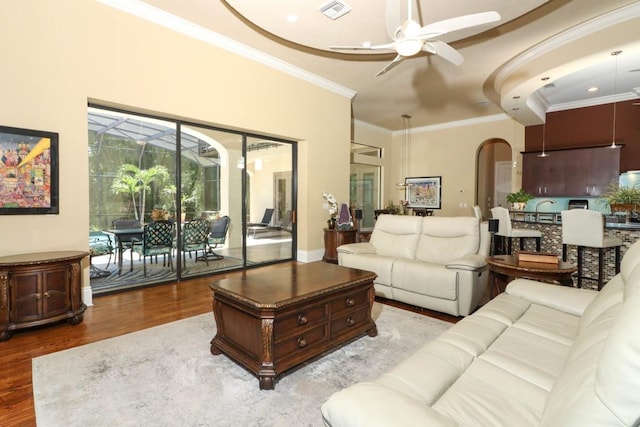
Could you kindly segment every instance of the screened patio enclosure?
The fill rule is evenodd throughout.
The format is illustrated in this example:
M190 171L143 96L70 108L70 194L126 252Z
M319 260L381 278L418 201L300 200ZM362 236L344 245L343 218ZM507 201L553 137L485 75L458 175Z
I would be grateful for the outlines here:
M295 259L295 142L175 120L89 106L88 111L88 148L90 175L90 215L89 246L92 251L91 288L96 293L211 274L221 271ZM152 242L154 224L165 221L171 224L171 242ZM274 209L270 223L255 227L267 209ZM195 230L206 227L205 237ZM101 248L93 252L92 246Z

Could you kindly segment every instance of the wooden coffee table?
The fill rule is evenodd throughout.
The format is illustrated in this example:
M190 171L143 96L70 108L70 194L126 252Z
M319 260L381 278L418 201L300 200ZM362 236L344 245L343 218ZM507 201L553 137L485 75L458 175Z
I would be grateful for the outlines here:
M239 275L223 279L210 286L213 291L213 311L218 331L211 342L211 354L218 355L223 353L258 377L260 389L274 389L277 378L287 370L366 333L370 336L377 336L377 329L371 315L375 294L373 284L375 273L344 267L322 262L295 265L281 264L247 271Z
M498 283L500 279L506 283L511 278L524 278L546 282L558 283L562 285L573 286L571 275L577 271L577 266L568 262L560 261L557 263L548 263L528 262L518 261L517 256L511 255L488 256L487 261L491 275L490 280L490 297L493 298L494 294L494 288L500 290Z

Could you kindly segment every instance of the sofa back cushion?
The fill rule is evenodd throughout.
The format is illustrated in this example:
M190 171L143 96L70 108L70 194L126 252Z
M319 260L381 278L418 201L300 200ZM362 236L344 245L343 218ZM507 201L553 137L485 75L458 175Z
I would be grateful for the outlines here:
M640 291L640 282L638 281L630 280L631 274L635 271L637 266L640 265L640 240L638 240L627 249L621 262L620 273L625 284L625 288L624 295L625 299L629 297L634 293Z
M442 264L446 264L451 261L465 256L471 254L477 254L480 246L480 220L475 217L423 217L421 234L417 244L416 259L427 262Z
M369 242L374 246L378 255L400 258L415 259L416 246L421 230L423 217L413 216L389 215L385 214L378 217Z
M604 406L608 408L624 425L632 425L636 426L640 424L640 334L637 329L640 324L640 292L635 292L629 296L625 295L625 301L622 309L605 343L598 365L596 373L595 393L602 401ZM640 282L640 266L637 266L626 279L636 285Z

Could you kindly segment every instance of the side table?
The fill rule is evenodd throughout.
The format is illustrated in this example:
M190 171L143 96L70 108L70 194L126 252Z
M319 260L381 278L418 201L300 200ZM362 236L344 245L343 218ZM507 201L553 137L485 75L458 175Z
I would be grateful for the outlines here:
M337 247L343 245L343 244L356 243L358 234L357 229L331 229L325 228L324 233L325 255L324 253L323 261L337 264L338 262Z
M500 292L499 282L506 284L510 279L517 278L524 278L546 282L557 283L568 286L573 286L572 274L577 271L577 266L568 262L560 261L557 263L542 263L518 261L517 256L511 255L499 255L486 258L490 273L490 298L494 297L494 289Z

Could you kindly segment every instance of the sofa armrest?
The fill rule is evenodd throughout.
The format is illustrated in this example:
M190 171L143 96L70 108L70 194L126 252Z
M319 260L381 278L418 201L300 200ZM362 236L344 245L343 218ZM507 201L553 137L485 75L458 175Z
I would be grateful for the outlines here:
M359 243L353 243L342 245L336 248L338 253L357 254L376 254L376 249L372 244L368 242L363 242Z
M508 284L505 291L509 295L521 298L529 302L549 307L572 315L581 316L586 308L593 300L598 295L598 291L587 289L582 289L563 286L526 279L516 279Z
M321 409L324 425L330 427L385 427L389 426L418 427L444 427L457 425L453 420L436 411L424 403L399 392L371 382L362 382L351 386L334 394L322 405Z
M445 266L447 269L451 269L473 271L481 270L485 269L487 265L485 257L479 255L471 254L464 257L453 260L447 263Z

